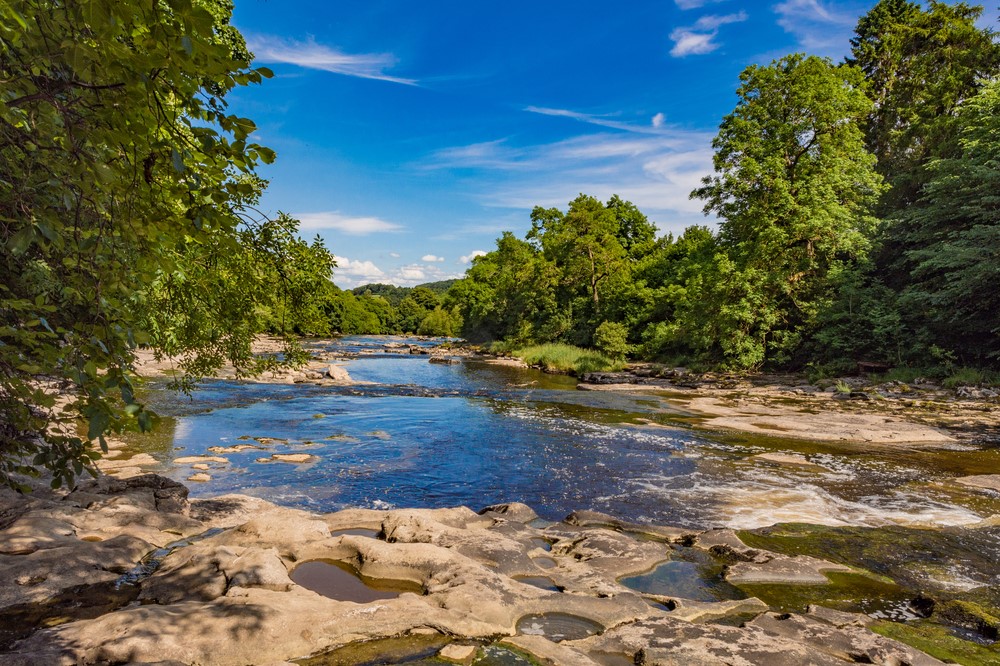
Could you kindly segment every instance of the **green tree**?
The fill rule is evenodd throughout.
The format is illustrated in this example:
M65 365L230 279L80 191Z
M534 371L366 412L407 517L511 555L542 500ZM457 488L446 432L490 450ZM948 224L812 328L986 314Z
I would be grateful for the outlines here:
M255 222L243 215L244 204L258 194L262 182L253 175L256 164L273 160L273 152L252 142L253 122L226 112L225 94L238 86L260 82L270 72L248 68L249 56L240 34L228 23L232 6L223 0L176 0L148 3L118 3L90 0L62 3L34 0L0 2L0 271L5 277L0 289L0 474L9 483L14 472L34 473L39 464L52 470L55 484L67 482L90 466L95 454L88 444L113 428L150 425L150 415L136 399L130 378L135 348L141 343L174 344L189 350L199 369L229 360L249 371L256 364L248 352L255 309L234 307L246 300L239 266L226 265L224 257L246 257L247 234L255 236ZM166 274L188 277L185 298L225 304L210 331L162 322L157 331L143 330L150 311L144 298ZM73 396L68 410L54 408L54 388ZM85 438L74 434L77 414L88 420Z
M724 299L706 297L701 303L708 313L717 312L729 323L715 332L719 340L739 341L726 354L730 364L753 367L767 360L784 361L813 326L818 310L830 300L830 275L841 263L864 256L876 219L868 212L883 187L872 156L865 148L859 123L870 112L871 103L865 95L863 78L859 69L812 56L790 55L766 67L752 66L742 72L736 110L725 118L713 143L715 174L691 195L705 200L705 212L720 216L719 242L726 255L713 262L717 274L712 292Z
M1000 358L1000 294L996 286L1000 283L1000 111L1000 80L995 79L959 109L959 156L933 161L929 166L930 179L918 203L902 213L916 242L908 254L912 267L908 284L901 293L900 304L903 315L914 329L927 329L932 344L953 351L965 363L997 363Z
M858 21L855 37L851 39L852 55L848 62L861 68L869 83L869 92L875 103L865 125L868 149L878 157L878 169L892 186L883 202L882 213L886 214L914 202L928 177L924 167L930 160L955 157L959 149L957 111L962 103L976 94L985 78L995 75L1000 64L1000 48L991 29L979 29L976 24L983 8L963 2L949 3L931 0L925 9L916 3L903 0L881 0Z

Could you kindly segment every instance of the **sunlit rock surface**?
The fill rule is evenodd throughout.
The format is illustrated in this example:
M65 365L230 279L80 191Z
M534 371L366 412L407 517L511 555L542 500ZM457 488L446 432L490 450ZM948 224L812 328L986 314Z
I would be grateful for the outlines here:
M702 601L636 591L619 582L675 558L680 545L729 558L727 577L791 584L823 583L823 572L845 567L813 558L796 558L748 548L732 531L700 532L622 522L601 514L580 511L559 524L539 522L534 511L520 503L491 506L478 513L466 508L374 511L355 509L319 516L238 495L188 502L183 486L152 474L121 481L94 482L69 495L47 494L26 498L0 493L0 564L7 575L0 582L0 664L51 664L151 662L233 664L282 663L381 639L401 638L424 646L427 636L440 637L442 658L469 662L476 649L502 642L547 663L743 664L942 663L914 649L869 631L863 616L814 608L804 614L778 614L755 598ZM319 593L294 582L296 568L310 562L331 562L333 574L356 576L363 585L392 588L394 593L359 604L332 584ZM542 576L553 583L548 588L531 583ZM70 609L67 594L79 602Z

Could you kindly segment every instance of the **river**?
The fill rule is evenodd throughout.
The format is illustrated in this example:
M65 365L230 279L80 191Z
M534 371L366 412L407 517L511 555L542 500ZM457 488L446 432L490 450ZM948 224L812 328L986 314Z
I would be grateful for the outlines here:
M160 472L184 482L193 474L190 464L173 464L179 457L219 454L210 447L254 446L209 463L209 482L187 482L195 497L241 491L287 505L323 512L349 507L377 508L467 506L476 509L495 503L520 500L546 518L556 520L577 509L601 511L627 520L690 527L754 528L779 522L807 522L828 525L958 526L975 524L998 512L997 501L980 493L960 491L946 481L956 475L997 469L997 449L958 444L951 450L840 445L711 433L691 428L692 417L675 407L669 394L624 394L577 391L574 378L469 360L454 364L429 363L428 356L386 353L384 337L348 337L316 346L316 350L358 355L344 365L359 385L340 387L207 380L189 398L152 386L150 401L163 418L156 434L133 437L132 446L162 460ZM765 451L804 454L812 466L779 465L754 457ZM274 453L308 453L307 463L265 462Z

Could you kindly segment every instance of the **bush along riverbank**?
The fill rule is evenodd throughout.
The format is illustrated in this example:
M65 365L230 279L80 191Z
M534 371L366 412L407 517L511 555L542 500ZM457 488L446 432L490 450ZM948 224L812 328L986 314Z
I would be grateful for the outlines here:
M931 654L965 663L996 663L995 624L983 607L986 586L928 596L925 582L914 576L906 556L872 560L869 551L915 544L914 530L878 531L878 541L850 531L777 528L746 533L632 524L598 513L576 512L557 524L541 520L523 504L496 505L474 512L468 509L347 510L318 516L238 494L189 502L185 486L152 474L122 479L103 477L66 494L40 489L30 497L0 490L0 557L9 574L0 585L0 664L158 662L232 664L261 663L357 663L375 655L393 655L388 664L433 655L447 663L666 664L701 662L771 664L939 664ZM996 557L968 560L970 581L996 576ZM828 555L835 538L853 539L858 558ZM878 614L904 623L872 620ZM922 646L924 653L896 638Z

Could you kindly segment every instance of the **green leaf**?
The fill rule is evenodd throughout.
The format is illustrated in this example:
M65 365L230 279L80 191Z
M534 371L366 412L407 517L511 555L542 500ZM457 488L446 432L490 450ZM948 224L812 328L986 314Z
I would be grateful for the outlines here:
M178 173L183 173L185 170L185 165L182 157L180 153L175 148L171 148L171 156L173 169Z
M100 410L90 418L87 436L89 440L94 440L107 431L111 421L110 415L106 411Z
M33 224L21 229L12 236L8 241L7 246L12 255L18 256L24 254L35 240L35 232Z

